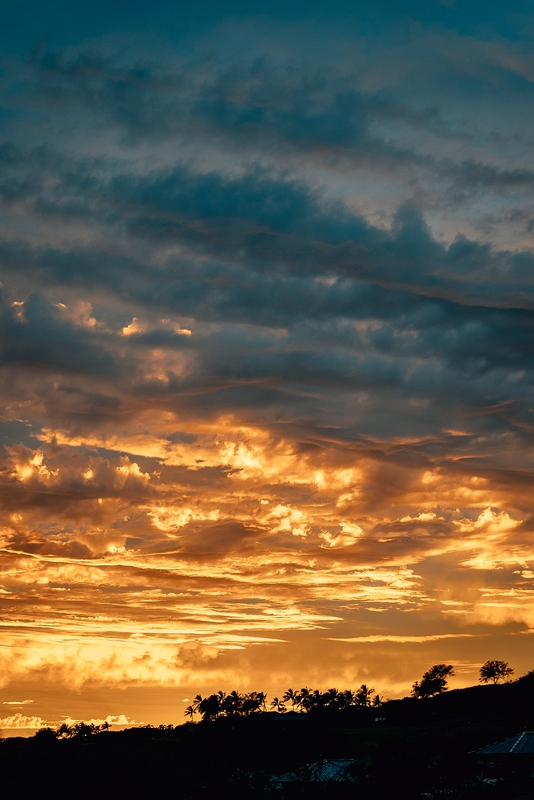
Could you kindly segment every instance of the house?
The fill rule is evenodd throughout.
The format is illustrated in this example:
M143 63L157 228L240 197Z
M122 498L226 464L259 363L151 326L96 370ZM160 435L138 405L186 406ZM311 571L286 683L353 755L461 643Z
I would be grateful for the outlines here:
M521 792L534 790L534 731L524 731L513 736L478 749L470 753L478 759L480 770L478 776L478 780L490 785L498 784L509 788L510 792Z
M305 765L297 770L273 777L271 781L271 787L278 790L296 788L309 784L330 784L333 789L338 784L346 785L358 781L357 773L360 767L359 762L353 759L324 759L320 761Z
M288 722L297 721L303 721L306 719L306 715L304 713L300 713L293 710L284 712L272 711L265 711L260 713L260 717L263 719L268 719L274 721Z
M497 756L513 754L530 755L534 755L534 732L525 731L510 738L497 742L472 752L480 756Z

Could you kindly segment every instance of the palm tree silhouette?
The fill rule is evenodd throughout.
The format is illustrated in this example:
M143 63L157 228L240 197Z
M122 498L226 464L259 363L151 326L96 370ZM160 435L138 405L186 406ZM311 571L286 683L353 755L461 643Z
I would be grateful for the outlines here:
M244 697L237 692L238 691L232 690L224 699L222 705L223 710L226 715L230 716L234 716L240 713Z
M201 695L197 694L194 699L192 705L195 714L196 713L200 713L200 704L202 703L203 699Z
M213 694L208 697L201 699L198 705L198 712L202 715L203 721L209 721L217 718L221 712L221 699L219 694Z
M297 692L296 692L290 687L285 693L281 699L285 702L291 702L293 710L296 704L298 706L299 697Z
M342 691L338 695L338 703L340 708L344 709L349 707L355 703L355 696L353 692L349 689Z
M340 700L341 698L340 694L336 688L329 688L323 696L324 704L331 708L338 708L340 704Z
M371 696L375 693L375 689L369 688L366 684L362 684L360 688L357 691L355 697L355 704L360 707L367 707L371 706Z
M372 706L376 708L380 707L383 703L383 701L380 695L376 694L373 699L372 702Z
M297 706L306 710L308 710L311 704L312 695L307 687L303 687L300 691L297 696Z
M284 700L281 700L277 697L275 697L272 702L271 701L270 707L277 710L279 713L283 713L286 711L286 707L283 701Z

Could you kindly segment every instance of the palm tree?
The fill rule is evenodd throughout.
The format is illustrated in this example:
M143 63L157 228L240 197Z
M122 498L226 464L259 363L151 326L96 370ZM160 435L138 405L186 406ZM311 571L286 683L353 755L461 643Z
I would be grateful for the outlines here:
M192 704L193 710L194 708L194 713L200 713L200 704L202 703L203 699L201 695L197 694L194 699Z
M229 697L231 698L235 711L238 712L241 704L243 700L243 696L239 694L236 690L234 690L230 693Z
M286 707L283 701L278 699L280 698L276 697L275 697L271 703L270 706L272 709L276 709L279 713L283 713L286 711Z
M293 710L298 703L299 698L298 693L291 688L289 688L283 696L282 700L286 702L291 702Z
M376 708L380 707L383 703L383 701L380 695L376 694L373 699L372 702L372 706Z
M334 688L329 688L322 696L322 704L326 705L333 708L337 706L338 696L338 691Z
M57 738L71 738L75 732L74 727L69 726L67 723L62 723L57 730Z
M209 721L217 718L221 712L221 700L219 694L213 694L208 697L202 699L198 706L198 710L202 717L203 721Z
M300 691L297 696L297 707L307 709L310 703L311 695L310 691L307 687L303 687Z
M351 690L345 690L338 694L338 702L341 709L347 708L354 704L355 700L355 696Z
M81 739L83 738L87 738L96 732L94 723L86 723L82 721L73 725L74 736Z
M196 712L194 707L191 703L185 710L184 715L190 717L191 721L193 721L194 715Z
M242 705L244 698L237 691L233 690L230 694L225 697L222 703L222 707L225 714L229 716L239 715Z
M371 706L371 697L374 693L374 689L370 688L363 683L357 691L355 697L355 702L357 706L362 707L367 707Z
M241 706L241 713L247 716L256 712L265 707L265 703L266 695L261 692L253 692L246 694Z

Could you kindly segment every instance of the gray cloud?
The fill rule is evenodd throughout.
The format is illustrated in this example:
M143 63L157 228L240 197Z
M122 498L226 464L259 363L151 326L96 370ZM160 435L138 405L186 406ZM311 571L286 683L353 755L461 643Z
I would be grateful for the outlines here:
M0 154L0 266L3 282L0 312L0 387L4 399L0 482L5 590L30 615L28 581L42 580L38 602L59 616L86 603L95 617L156 623L173 618L185 629L220 636L221 618L233 630L327 625L320 615L338 616L347 629L370 607L425 612L443 627L450 611L422 611L441 598L437 562L470 609L475 609L487 575L499 564L505 589L531 579L513 571L530 562L534 292L530 196L534 174L521 149L528 145L529 111L512 121L501 113L510 99L494 91L502 122L482 113L492 68L512 91L517 109L532 93L503 58L519 46L474 47L469 64L458 55L458 37L409 40L381 63L361 57L292 65L274 51L260 58L210 56L199 50L181 59L119 59L104 46L55 54L39 51L3 81L5 116ZM433 62L428 54L432 43L442 48ZM524 622L530 611L510 611ZM423 72L430 58L432 82ZM498 578L484 585L497 592Z

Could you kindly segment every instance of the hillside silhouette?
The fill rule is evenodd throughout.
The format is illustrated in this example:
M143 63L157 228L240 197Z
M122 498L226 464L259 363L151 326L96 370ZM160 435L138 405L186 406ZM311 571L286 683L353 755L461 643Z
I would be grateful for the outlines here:
M534 670L516 681L445 691L427 698L408 697L372 705L372 694L363 702L334 708L325 704L286 714L271 708L262 693L253 693L247 714L207 715L203 721L114 731L84 724L52 730L44 729L31 738L12 738L0 741L0 767L4 797L74 795L78 798L122 796L150 798L171 795L184 800L227 796L232 798L349 797L380 800L447 797L462 800L523 800L534 797L533 764L527 757L506 764L496 778L485 779L484 766L473 751L526 730L534 730ZM334 783L306 782L305 774L333 774L347 764L351 779ZM260 694L261 700L253 710L250 706Z

